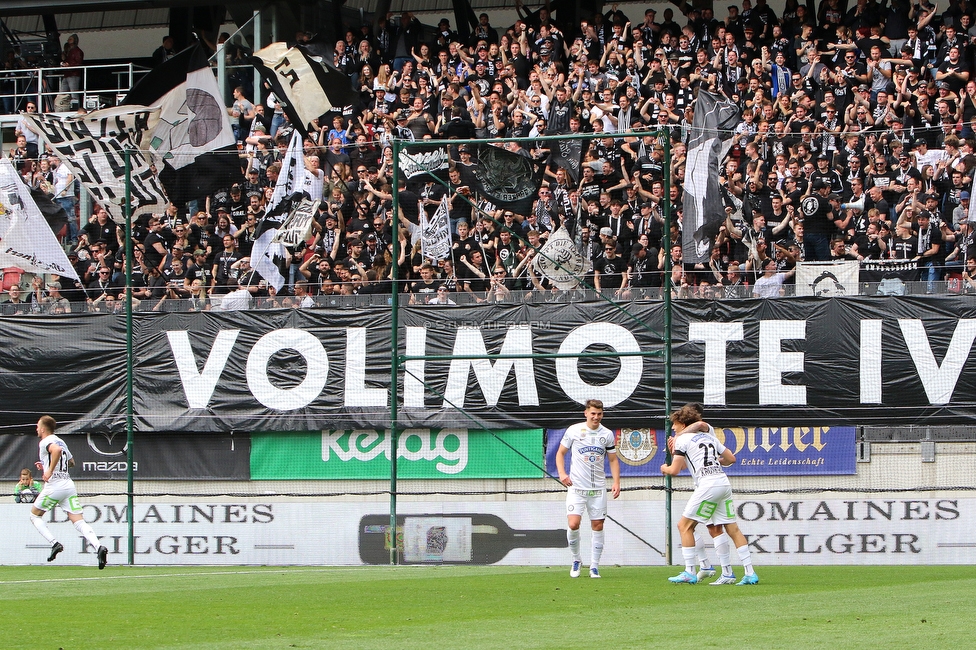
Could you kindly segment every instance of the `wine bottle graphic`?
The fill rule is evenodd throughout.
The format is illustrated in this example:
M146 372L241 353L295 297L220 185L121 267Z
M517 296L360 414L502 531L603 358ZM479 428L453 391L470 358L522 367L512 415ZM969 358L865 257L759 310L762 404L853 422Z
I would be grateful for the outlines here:
M492 564L501 560L512 550L518 548L564 548L568 546L565 530L515 530L495 514L423 514L398 516L395 537L402 564ZM361 518L359 529L359 547L361 560L367 564L388 564L390 549L393 543L388 515L368 515Z

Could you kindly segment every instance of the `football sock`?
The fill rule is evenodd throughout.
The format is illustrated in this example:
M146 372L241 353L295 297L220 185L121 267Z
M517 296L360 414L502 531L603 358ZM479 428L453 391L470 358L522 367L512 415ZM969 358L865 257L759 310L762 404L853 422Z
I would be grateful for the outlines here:
M592 531L592 542L591 563L591 567L598 567L604 547L604 540L605 534L603 530L598 531Z
M575 530L569 529L567 535L570 550L574 561L581 561L580 546L580 530Z
M50 531L41 517L31 514L30 517L31 522L41 535L52 545L56 543L56 539Z
M74 522L74 526L79 533L97 550L101 546L101 542L89 524L82 519Z
M707 556L705 549L705 544L703 536L696 530L695 535L695 541L696 543L695 548L700 567L704 569L711 568L711 564Z
M747 544L736 549L742 563L745 575L749 576L754 574L751 558L751 553Z
M697 555L695 547L682 547L682 553L685 564L685 570L689 573L696 574L695 564L697 563Z
M722 566L722 571L724 575L731 575L733 572L732 568L730 539L727 534L723 532L718 536L713 538L720 565Z

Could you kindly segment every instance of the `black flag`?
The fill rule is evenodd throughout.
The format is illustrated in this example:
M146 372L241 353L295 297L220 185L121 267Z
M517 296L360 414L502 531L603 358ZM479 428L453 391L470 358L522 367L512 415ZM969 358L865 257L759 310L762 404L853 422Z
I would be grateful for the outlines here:
M528 157L511 152L499 146L480 144L477 152L478 162L471 170L476 180L474 189L497 207L507 209L519 214L525 215L531 211L533 202L537 197L541 185L544 166Z
M682 231L682 254L685 263L704 263L709 259L711 248L720 227L725 218L725 206L719 186L719 167L732 143L732 131L740 119L740 109L732 102L706 92L700 91L696 103L686 162L684 204L684 219Z

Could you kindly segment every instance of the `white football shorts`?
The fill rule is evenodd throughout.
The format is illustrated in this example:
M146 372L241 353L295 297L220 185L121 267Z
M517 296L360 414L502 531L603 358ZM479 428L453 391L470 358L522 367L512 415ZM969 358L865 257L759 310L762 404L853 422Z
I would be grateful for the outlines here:
M721 524L732 523L736 521L732 491L730 483L707 485L697 487L682 513L684 517L706 524Z
M577 515L582 516L584 510L588 513L590 520L602 520L606 518L607 506L607 493L605 488L592 490L569 487L567 492L566 505L567 515Z
M58 506L67 513L79 515L83 513L74 483L70 481L47 482L32 506L40 510L49 511Z

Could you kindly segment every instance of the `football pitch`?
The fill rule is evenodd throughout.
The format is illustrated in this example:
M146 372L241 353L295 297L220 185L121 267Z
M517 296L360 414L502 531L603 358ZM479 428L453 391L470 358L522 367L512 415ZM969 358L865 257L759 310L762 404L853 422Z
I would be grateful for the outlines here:
M601 567L603 579L568 578L568 567L393 567L341 568L311 567L109 567L100 573L93 567L0 567L0 646L7 648L382 648L703 648L932 648L969 647L973 636L965 622L971 618L976 572L972 566L846 567L758 567L761 583L753 587L672 585L665 579L681 570L673 567Z

